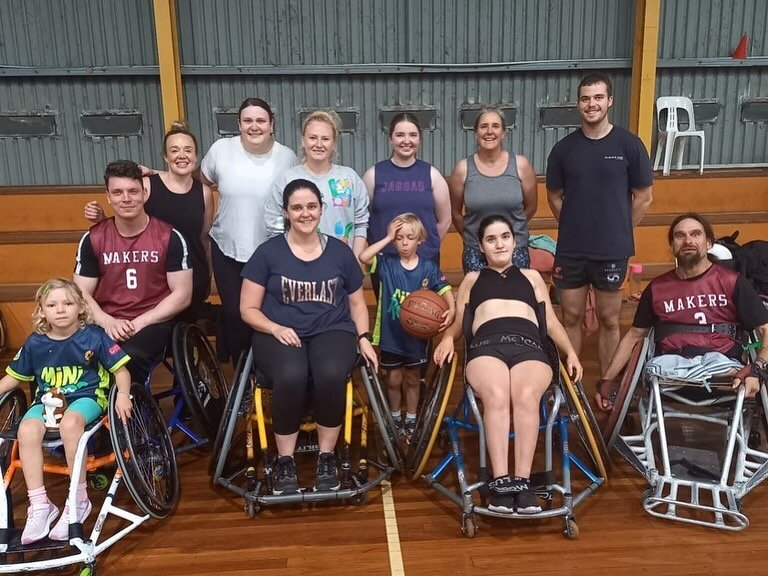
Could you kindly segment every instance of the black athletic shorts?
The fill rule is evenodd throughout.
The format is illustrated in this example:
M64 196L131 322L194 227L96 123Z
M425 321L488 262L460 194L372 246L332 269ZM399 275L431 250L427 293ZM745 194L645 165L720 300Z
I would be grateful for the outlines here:
M624 259L607 261L563 256L556 254L553 269L553 279L556 287L562 289L575 289L591 284L599 291L616 291L620 290L627 273L628 259Z
M414 368L420 368L427 365L427 358L408 358L402 355L381 350L380 355L380 364L383 369Z

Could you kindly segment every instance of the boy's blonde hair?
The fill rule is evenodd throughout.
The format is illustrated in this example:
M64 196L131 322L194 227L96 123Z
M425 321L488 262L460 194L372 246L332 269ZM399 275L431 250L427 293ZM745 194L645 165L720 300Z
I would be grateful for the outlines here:
M393 219L391 223L397 223L401 222L405 225L413 226L417 233L417 241L421 243L427 239L427 231L420 219L413 213L408 213L404 213L397 216Z
M87 304L79 287L70 280L59 278L54 278L43 283L37 291L35 297L35 307L32 316L32 323L33 331L39 334L46 334L50 329L50 325L45 318L43 311L44 302L51 291L56 289L63 288L66 292L68 297L84 310L78 316L78 320L81 326L92 322L91 312Z

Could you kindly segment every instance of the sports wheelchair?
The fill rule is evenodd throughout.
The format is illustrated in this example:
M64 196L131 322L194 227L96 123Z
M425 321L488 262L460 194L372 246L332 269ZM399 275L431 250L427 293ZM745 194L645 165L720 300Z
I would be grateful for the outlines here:
M271 421L268 410L271 394L271 383L253 364L253 351L249 352L241 357L235 372L235 384L229 395L223 418L212 451L209 468L213 485L224 487L245 499L244 508L248 517L254 517L261 507L282 504L312 503L333 500L351 501L354 505L364 502L369 491L389 478L395 469L403 469L404 458L397 440L399 432L387 408L387 404L377 376L360 355L354 370L358 371L369 402L364 402L350 376L347 381L345 415L341 433L342 444L339 454L341 488L337 491L313 491L302 489L295 494L272 495L274 454L269 449L269 434L267 428ZM316 426L310 414L301 425L296 454L317 453ZM377 460L369 456L369 412L373 413L377 443ZM359 433L359 444L353 447L353 435ZM371 477L370 468L376 469L376 475ZM254 429L258 442L254 443Z
M614 407L603 430L607 445L616 449L648 482L649 488L642 495L643 508L650 514L661 518L737 532L747 527L749 521L742 508L743 498L768 476L768 454L754 425L758 424L768 434L768 392L762 383L756 399L746 399L744 385L732 391L732 375L712 376L702 381L662 377L646 369L646 365L655 355L655 338L653 330L636 345L622 377ZM757 342L749 335L743 332L740 336L748 362L754 359Z
M86 469L89 476L97 470L114 469L114 476L99 488L106 488L106 496L95 518L91 532L86 536L84 524L76 522L76 506L70 508L69 541L53 541L47 538L28 545L20 543L21 530L15 526L13 498L22 495L12 487L13 476L21 467L16 439L18 425L27 408L26 396L21 389L12 390L0 397L0 470L4 483L0 496L0 574L52 569L82 563L81 576L93 576L96 572L96 557L150 518L164 519L174 511L179 497L179 478L175 454L168 431L157 404L142 385L133 384L131 390L133 407L131 417L126 424L115 415L116 385L111 388L107 414L87 426L78 446L75 468L79 469L83 458L87 458ZM123 482L139 510L138 515L132 506L115 505L115 496ZM55 453L62 443L57 432L46 432L43 442L43 448ZM66 465L45 463L44 473L66 476L71 472ZM70 502L75 500L77 483L70 480L67 493ZM104 440L107 432L112 449L103 450ZM101 541L105 527L113 532Z
M509 519L534 519L562 517L564 537L577 538L579 531L574 512L575 508L607 481L607 451L580 381L573 382L560 362L554 343L547 338L547 351L553 370L554 377L540 404L541 421L540 430L544 433L543 456L543 471L532 474L531 485L538 497L545 501L544 509L537 514L500 513L488 509L490 472L488 467L483 420L477 399L470 386L465 382L462 399L450 417L444 415L456 372L457 355L434 373L429 397L418 414L416 430L408 456L407 473L413 479L422 477L428 485L453 501L461 510L460 529L466 537L473 538L479 529L477 515ZM479 471L477 478L472 482L467 471L460 431L475 433L478 439ZM441 434L451 449L430 472L423 474L435 442ZM455 469L457 485L453 488L443 484L442 478L451 466ZM572 470L581 472L586 482L573 483ZM561 476L557 479L555 473L555 460L559 460ZM569 438L574 429L579 442L574 442ZM474 492L479 494L479 503L475 500Z
M174 328L169 347L170 354L164 354L150 373L145 384L150 391L154 370L161 365L169 372L172 378L171 388L154 392L153 396L158 403L165 398L173 398L173 407L166 423L172 436L178 430L185 440L176 444L176 451L180 453L196 448L208 445L217 433L226 402L229 387L217 360L215 352L204 332L199 325L180 322ZM188 416L193 420L196 426L191 425Z

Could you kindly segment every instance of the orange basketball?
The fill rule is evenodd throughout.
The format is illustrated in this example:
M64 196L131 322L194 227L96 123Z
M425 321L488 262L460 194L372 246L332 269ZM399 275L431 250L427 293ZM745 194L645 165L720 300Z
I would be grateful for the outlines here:
M430 290L418 290L408 295L402 303L400 311L400 322L406 332L421 339L429 339L437 335L443 322L442 314L448 310L448 305L443 297Z

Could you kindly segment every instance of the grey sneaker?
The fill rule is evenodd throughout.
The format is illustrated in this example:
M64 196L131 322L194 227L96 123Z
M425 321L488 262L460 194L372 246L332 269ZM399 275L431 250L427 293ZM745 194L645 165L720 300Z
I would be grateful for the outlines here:
M275 466L273 490L272 491L274 495L290 494L297 493L299 489L295 463L292 456L284 456L277 458Z
M339 489L341 484L339 479L336 458L334 453L321 453L318 454L317 473L314 491L334 491Z

